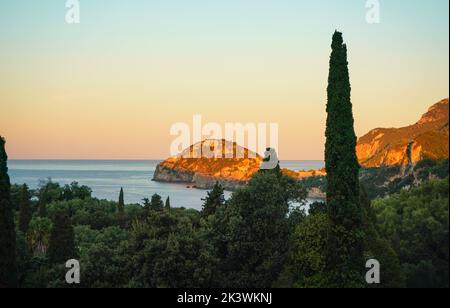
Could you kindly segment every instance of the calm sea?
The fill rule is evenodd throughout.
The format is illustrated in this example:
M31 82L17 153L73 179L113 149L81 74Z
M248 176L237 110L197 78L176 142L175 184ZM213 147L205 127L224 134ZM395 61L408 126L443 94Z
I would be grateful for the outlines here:
M26 183L29 187L34 189L38 187L40 181L50 178L54 181L64 185L75 181L92 188L94 196L101 199L117 200L120 188L124 188L126 203L141 203L143 198L150 198L153 194L157 193L165 199L170 196L172 206L201 209L202 200L206 195L206 191L188 188L182 184L157 183L152 181L153 175L157 165L161 161L121 161L95 160L91 161L87 160L10 160L8 164L11 182L17 184ZM286 161L281 164L283 168L288 168L294 170L304 170L319 169L324 166L324 161ZM232 194L227 191L226 195L227 199Z

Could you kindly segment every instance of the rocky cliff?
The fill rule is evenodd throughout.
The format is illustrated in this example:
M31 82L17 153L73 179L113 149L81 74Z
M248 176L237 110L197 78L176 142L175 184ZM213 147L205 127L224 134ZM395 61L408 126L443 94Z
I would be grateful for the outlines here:
M359 139L357 147L357 155L362 166L367 168L384 166L409 165L414 164L424 159L431 159L438 160L448 158L449 154L449 100L445 99L432 106L422 117L417 123L403 128L381 128L375 129Z
M225 188L229 190L234 190L245 185L248 181L259 169L263 159L255 153L234 143L223 140L206 140L191 146L176 157L171 157L157 166L154 176L154 181L165 182L185 183L197 188L206 189L211 188L218 181ZM211 155L204 155L204 149L210 150L210 153L215 153L217 158L207 158ZM233 158L226 158L230 153Z

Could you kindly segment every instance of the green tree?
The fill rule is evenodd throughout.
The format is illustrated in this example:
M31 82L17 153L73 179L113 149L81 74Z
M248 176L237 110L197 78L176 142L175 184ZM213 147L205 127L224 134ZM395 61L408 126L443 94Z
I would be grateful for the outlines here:
M126 221L125 212L124 193L123 188L120 189L118 205L117 210L117 217L119 224L121 227L125 227Z
M118 207L118 212L123 214L124 212L124 206L125 208L124 199L124 192L122 187L120 190L119 196Z
M159 211L151 211L145 222L135 222L131 230L131 237L129 246L126 252L128 267L131 271L127 286L143 288L181 288L210 287L215 276L216 260L213 247L206 239L202 231L194 227L195 221L198 217L198 213L192 216L190 211L179 209L168 211L164 209Z
M170 197L171 196L168 196L165 203L165 207L166 209L170 209L171 208Z
M46 198L47 194L47 188L44 188L42 192L42 194L39 199L38 206L38 215L41 217L46 217L47 215L47 204L50 203Z
M157 194L154 194L150 201L148 198L144 198L143 200L144 210L144 217L142 218L146 219L152 211L159 211L163 209L164 207L164 203L162 200L161 196Z
M216 182L212 190L207 192L207 197L201 201L205 201L204 202L202 210L202 215L203 217L207 217L215 214L218 208L222 206L225 202L224 190L220 183Z
M32 217L31 208L31 201L30 203L31 195L27 186L25 183L22 187L20 195L19 222L19 230L23 232L23 234L27 234L30 222Z
M28 244L25 237L24 233L19 230L16 234L16 262L18 271L17 272L18 274L17 279L19 287L22 287L28 271L29 267L29 263L32 257Z
M164 206L164 204L160 195L156 194L154 194L151 199L150 206L151 209L156 211L161 210Z
M276 172L258 172L250 181L246 188L236 191L228 202L223 206L218 208L216 214L209 217L208 221L212 228L210 237L216 249L216 255L220 262L216 284L221 287L271 287L283 268L289 246L289 239L292 229L292 225L289 219L290 202L302 202L306 196L306 192L299 182L281 175Z
M319 212L311 214L297 226L291 239L291 246L289 252L287 264L284 275L289 276L290 283L283 287L310 288L322 288L328 285L326 269L326 257L325 253L328 243L328 234L330 225L328 217L325 212Z
M105 228L101 230L94 230L87 226L75 226L75 242L79 255L78 255L80 262L83 266L83 274L81 282L81 287L94 288L112 288L123 287L131 278L127 273L126 268L127 260L131 255L124 253L123 246L126 244L129 237L128 231L117 226Z
M43 255L47 252L49 244L52 227L52 222L48 218L42 217L34 217L31 221L29 225L29 229L27 234L27 238L30 248L34 255Z
M329 287L327 264L326 257L330 239L329 236L331 225L324 203L315 203L311 205L308 217L299 223L292 237L288 261L286 267L280 280L282 287L293 287L306 288ZM365 260L374 259L378 260L382 264L381 283L371 287L390 288L395 288L404 287L404 276L402 272L398 257L388 241L380 236L376 228L376 218L369 199L363 187L361 186L360 201L363 211L363 229L365 230L364 245L364 254Z
M446 180L432 181L419 187L392 195L387 198L374 201L374 208L377 218L378 229L383 237L389 239L391 245L398 256L406 278L406 286L410 288L449 288L449 183L448 178Z
M5 141L0 135L0 287L17 287L16 247L16 238L14 222L14 217L12 209L10 190L10 180L8 174L7 159L8 159L5 147Z
M78 182L73 182L69 185L65 185L62 191L61 195L61 199L64 200L68 201L74 199L79 199L84 200L90 198L91 198L92 192L92 191L89 187L85 186L80 186Z
M370 200L364 187L361 185L360 203L364 212L363 219L363 227L365 231L364 252L365 258L366 260L375 259L381 263L383 269L380 274L381 276L381 283L378 285L372 285L373 287L390 288L401 288L405 287L405 278L403 274L398 256L391 246L390 242L381 236L380 235L377 229L377 219Z
M364 235L362 227L363 214L359 202L360 187L359 182L359 165L355 151L357 139L355 134L351 98L351 90L347 57L347 47L343 42L342 33L336 31L333 37L329 71L327 112L328 114L326 130L326 146L325 155L327 175L327 205L331 226L329 234L330 238L327 251L327 270L329 274L330 287L355 287L362 286L364 265L363 250Z
M48 252L49 261L53 264L57 264L64 263L69 260L75 258L74 230L70 219L66 213L61 211L56 214L54 221L53 226L50 237L50 242Z
M46 181L42 181L39 185L41 185L37 193L39 199L38 208L38 215L41 217L47 217L47 205L55 201L63 200L63 190L58 183L53 182L50 178Z

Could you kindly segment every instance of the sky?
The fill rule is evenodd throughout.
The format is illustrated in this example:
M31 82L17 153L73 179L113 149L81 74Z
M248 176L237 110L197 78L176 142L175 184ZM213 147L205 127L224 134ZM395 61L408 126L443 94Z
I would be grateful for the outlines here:
M170 127L179 121L191 125L195 114L202 115L204 123L279 123L279 158L286 160L323 160L327 77L332 33L337 29L343 32L348 47L356 132L359 137L376 127L399 127L415 123L431 105L448 96L449 88L449 0L380 0L380 24L366 23L366 0L127 0L80 0L81 24L66 24L66 0L0 0L0 134L7 139L7 149L10 159L162 159L170 156L170 146L175 137L170 135Z

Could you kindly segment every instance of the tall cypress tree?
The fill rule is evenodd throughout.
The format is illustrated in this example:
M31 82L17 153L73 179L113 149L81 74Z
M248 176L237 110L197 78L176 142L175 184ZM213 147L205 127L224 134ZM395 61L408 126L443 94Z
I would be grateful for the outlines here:
M10 191L10 180L8 175L7 156L5 149L5 141L0 135L0 287L17 287L16 255L16 238Z
M49 247L48 252L49 261L53 264L61 264L67 261L76 257L75 255L74 230L71 221L69 217L66 212L61 211L56 214L54 219L52 231L51 231Z
M123 188L122 187L119 194L118 209L117 217L119 225L124 228L126 225L125 213L124 194Z
M28 187L25 183L22 187L20 194L20 203L19 224L19 230L23 232L25 234L28 232L29 224L32 218L30 200L31 197L29 192Z
M168 196L165 203L165 207L166 209L170 209L171 208L170 197L171 196Z
M118 211L119 214L123 214L124 212L124 206L125 208L124 201L124 192L122 187L119 194Z
M328 114L326 132L326 148L325 152L328 188L327 189L327 201L328 213L331 224L327 257L327 263L330 287L357 287L362 285L364 265L363 258L363 241L362 222L363 212L359 203L360 188L359 181L359 165L355 151L357 140L354 128L354 122L351 99L351 87L350 83L347 56L347 46L343 42L342 33L336 31L333 37L329 71L327 112Z

